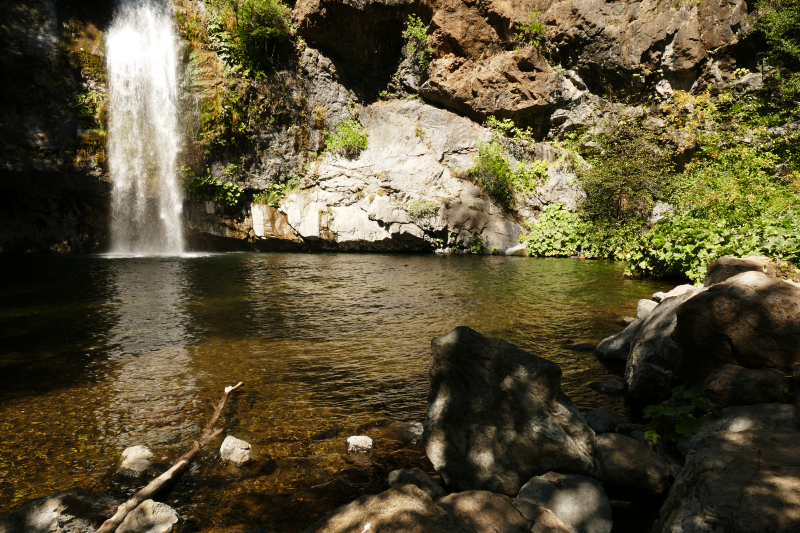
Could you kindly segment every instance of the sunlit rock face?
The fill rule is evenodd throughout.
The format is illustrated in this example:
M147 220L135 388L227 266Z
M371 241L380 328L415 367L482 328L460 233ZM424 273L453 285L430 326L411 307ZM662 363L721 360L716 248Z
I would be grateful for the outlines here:
M595 435L568 397L560 389L561 370L557 364L535 356L499 339L486 338L467 327L458 327L445 336L432 339L429 373L430 386L424 436L427 455L446 484L456 491L485 490L513 496L533 476L551 472L590 474L594 467Z
M112 194L112 250L117 253L160 253L177 254L183 252L182 225L182 193L178 180L177 157L181 140L178 124L178 43L171 9L168 3L155 0L129 1L120 4L113 23L107 34L107 64L109 91L109 138L108 149L110 173L114 186Z

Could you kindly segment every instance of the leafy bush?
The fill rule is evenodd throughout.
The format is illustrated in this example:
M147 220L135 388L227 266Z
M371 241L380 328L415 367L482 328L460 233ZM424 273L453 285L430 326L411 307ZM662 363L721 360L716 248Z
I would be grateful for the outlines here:
M643 416L650 419L644 437L656 444L662 439L668 442L675 442L681 437L690 438L698 432L700 427L698 418L708 413L713 413L718 417L722 417L722 410L709 405L701 395L702 391L702 385L687 390L683 385L673 389L671 398L660 404L646 407L643 412Z
M82 128L86 129L102 127L104 122L107 102L107 96L96 91L87 91L76 94L70 102L70 106L77 118Z
M538 48L546 36L546 27L540 19L541 11L530 13L526 22L516 24L516 31L513 35L511 41L517 45L515 51L521 50L524 46L531 45Z
M478 143L478 153L475 157L475 165L466 172L467 177L472 179L496 202L508 210L512 209L515 205L514 192L533 193L546 174L547 161L537 161L527 164L519 162L512 168L509 158L503 145L497 141Z
M333 131L326 138L326 149L332 153L342 155L350 159L356 158L360 155L361 151L367 148L368 144L368 137L365 130L357 118L354 117L349 119L341 121L335 126Z
M277 207L282 199L296 191L300 181L300 176L294 176L284 182L272 182L267 189L254 196L252 204L257 204L268 205L272 207Z
M219 55L230 67L241 66L258 75L263 75L271 61L276 44L283 42L296 32L292 24L290 9L279 0L214 0L213 5L215 12L210 19L209 34L214 42Z
M219 204L233 206L237 204L242 193L243 189L234 183L230 182L223 182L211 175L210 169L206 168L206 174L198 176L190 168L182 165L181 170L184 175L184 187L190 200L195 202L206 201L213 201Z
M523 129L517 127L513 120L507 118L502 120L498 119L491 114L485 121L484 126L492 131L495 135L499 135L510 139L516 142L531 143L536 142L530 127Z
M768 44L764 52L770 62L774 66L783 68L796 72L800 69L800 0L761 0L756 7L760 15L754 27L763 34Z
M402 34L406 41L405 51L406 55L409 59L423 70L427 69L430 64L434 52L428 44L428 40L427 33L429 29L428 25L423 24L422 19L412 14L408 18L405 29Z
M439 210L439 206L436 202L428 200L418 200L408 203L403 206L413 220L421 220L434 217L436 216Z
M474 255L482 255L486 254L487 250L484 243L482 236L478 233L473 233L470 240L467 244L467 248L469 252Z

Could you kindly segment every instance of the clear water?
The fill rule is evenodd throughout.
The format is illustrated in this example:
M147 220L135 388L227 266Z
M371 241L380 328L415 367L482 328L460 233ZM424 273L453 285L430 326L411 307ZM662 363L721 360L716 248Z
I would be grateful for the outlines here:
M178 125L178 41L169 2L156 0L121 0L106 38L107 66L109 93L109 169L113 184L111 237L113 252L121 254L140 253L180 254L183 250L181 221L182 195L178 180L177 156L180 149L180 135Z
M623 414L622 401L598 395L585 386L589 381L613 378L587 353L566 350L566 345L597 341L622 329L614 320L635 313L636 300L671 287L662 283L624 279L619 263L569 260L457 256L322 254L224 254L192 257L0 256L5 275L0 280L0 516L23 501L76 485L120 493L134 489L116 484L111 476L123 448L145 443L166 463L182 454L201 432L224 387L244 380L245 386L230 399L218 427L253 444L258 459L243 469L220 466L216 455L222 436L209 447L166 500L187 519L186 531L298 531L333 508L360 495L383 490L386 476L394 468L415 466L431 471L421 446L402 437L408 423L424 419L430 339L463 324L561 364L564 388L582 411L603 405ZM343 447L347 435L366 434L375 438L376 452L368 457L349 457Z

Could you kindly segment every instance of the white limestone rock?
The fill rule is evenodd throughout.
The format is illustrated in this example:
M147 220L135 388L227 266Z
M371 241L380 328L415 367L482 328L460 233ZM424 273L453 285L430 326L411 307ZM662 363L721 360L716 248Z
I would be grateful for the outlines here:
M373 442L371 438L367 436L352 436L347 438L347 449L349 453L364 453L372 450Z
M220 457L223 462L230 463L239 466L244 464L251 460L250 455L251 445L245 441L236 438L230 435L228 435L223 442L220 449Z

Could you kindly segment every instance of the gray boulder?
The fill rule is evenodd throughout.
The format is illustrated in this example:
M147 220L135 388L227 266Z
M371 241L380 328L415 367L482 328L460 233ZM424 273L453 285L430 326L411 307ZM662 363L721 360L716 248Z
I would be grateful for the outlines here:
M448 494L442 486L424 472L415 468L413 469L403 469L392 471L388 477L388 482L391 487L403 484L411 484L416 486L422 490L434 500L445 496Z
M673 367L677 378L686 384L702 384L710 372L721 365L734 364L750 368L772 368L789 375L800 360L800 285L780 280L757 271L749 271L734 276L712 286L682 304L676 314L677 323L672 337L682 353L679 363Z
M725 410L725 417L697 436L685 464L660 512L659 522L653 531L657 533L749 533L753 532L790 533L800 531L800 425L797 408L788 405L762 404L755 406L729 408Z
M603 362L626 362L628 358L634 340L642 323L642 319L636 319L630 322L622 332L603 339L595 350L595 354L598 359Z
M125 449L121 456L121 463L117 473L132 477L138 477L144 475L152 470L154 455L146 446L137 445Z
M621 434L605 433L597 436L597 450L596 454L597 478L605 484L621 488L643 491L650 494L660 494L669 488L670 480L670 465L644 444Z
M703 386L703 396L717 407L727 407L739 405L751 405L761 403L781 403L787 400L791 389L791 380L772 370L766 369L749 369L735 365L724 365L711 372L706 379Z
M518 499L514 499L485 491L467 491L450 495L437 501L440 507L464 523L476 533L566 533L570 531L562 521L549 509Z
M362 533L371 532L394 533L476 533L471 528L439 507L425 492L411 484L397 486L377 495L363 496L346 505L338 508L328 515L306 528L303 533Z
M244 464L250 461L251 445L245 441L236 438L228 434L224 440L220 448L220 457L223 462L230 463L239 466Z
M147 499L133 510L117 528L116 533L175 533L179 531L180 519L176 511L166 504Z
M571 533L610 533L612 526L612 513L611 504L600 483L594 479L578 475L567 475L551 472L542 476L532 478L521 488L518 498L549 509L564 523Z
M743 272L761 272L766 274L770 277L777 277L777 265L768 258L753 256L741 258L728 256L724 256L708 264L704 286L708 287L724 281Z
M106 520L114 514L120 502L105 494L89 492L83 489L73 488L50 496L32 500L16 508L4 521L0 521L0 533L92 533Z
M685 284L676 287L666 293L660 291L653 294L652 299L657 302L660 302L667 298L681 295L687 292L694 291L696 290L695 285Z
M640 299L637 305L637 318L641 319L645 319L652 311L658 304L658 303L652 300Z
M597 434L615 431L616 428L622 421L614 415L609 409L603 408L597 408L588 412L585 417L587 423Z
M556 364L528 353L502 340L486 338L467 327L458 327L445 336L433 339L429 371L430 392L428 398L424 437L427 455L446 484L457 491L481 489L514 496L530 477L555 470L570 473L588 473L592 471L595 436L571 401L560 389L561 370Z
M673 372L680 360L681 354L680 349L672 339L672 334L677 322L676 311L682 304L691 298L702 289L692 288L679 295L665 298L640 325L633 340L626 366L624 376L630 395L636 398L658 402L668 396L671 386Z

